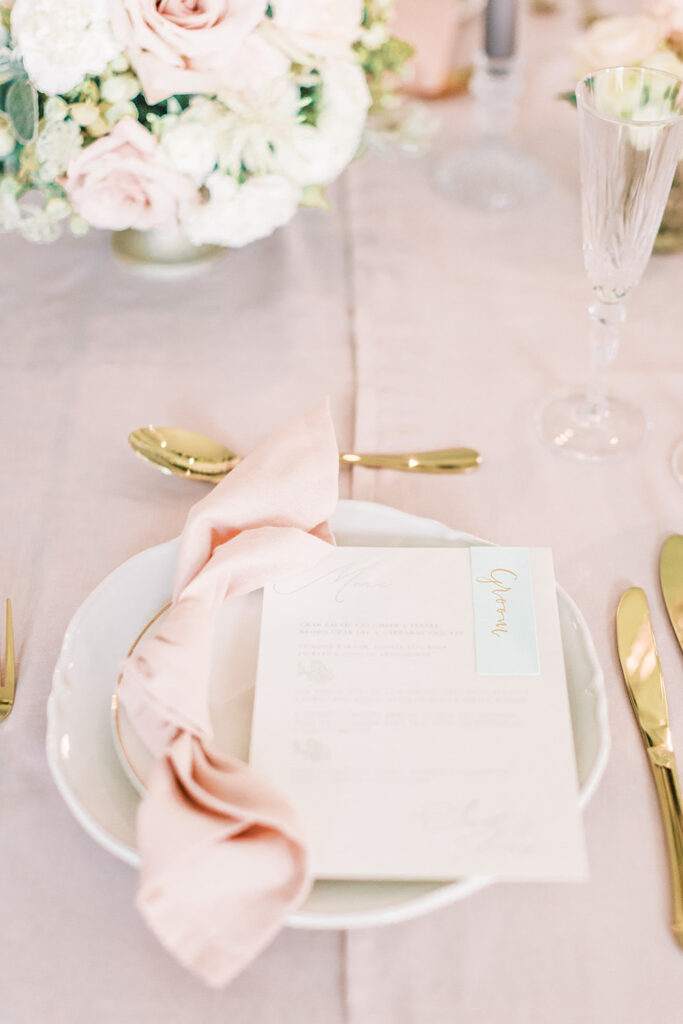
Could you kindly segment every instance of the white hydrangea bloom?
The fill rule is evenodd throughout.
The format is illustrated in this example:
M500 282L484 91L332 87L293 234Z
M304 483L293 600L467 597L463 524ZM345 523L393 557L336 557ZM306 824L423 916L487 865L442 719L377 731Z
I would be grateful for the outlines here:
M21 222L21 212L17 198L16 193L13 188L9 187L15 184L13 179L5 179L0 186L0 229L4 231L9 231L17 229Z
M180 222L189 240L195 244L212 244L237 248L269 235L292 218L296 212L301 194L300 188L283 177L275 175L256 176L241 184L231 177L216 170L209 178L206 184L209 191L209 201L188 204L181 210Z
M210 127L192 119L192 109L180 117L167 118L172 122L169 128L162 126L161 149L171 165L177 170L189 176L199 185L203 184L217 165L217 151Z
M236 95L224 95L224 100L230 108L216 125L215 142L217 148L219 167L235 177L243 167L254 174L260 175L277 171L277 165L273 154L278 140L286 138L298 121L300 104L299 89L293 81L285 80L259 94L253 94L247 97Z
M30 78L38 90L50 95L69 92L82 81L86 74L100 74L121 49L113 36L109 20L107 0L31 0L15 0L11 16L12 32Z
M62 232L61 220L54 220L45 209L36 209L23 217L19 227L20 232L27 241L40 244L44 244L54 241L59 238Z
M79 125L72 120L48 120L40 132L36 142L36 156L39 164L38 173L39 180L46 183L65 173L72 159L76 157L82 145L82 138Z
M316 126L302 123L290 123L287 132L275 140L275 163L278 171L303 186L311 184L327 184L337 177L355 155L360 145L371 100L364 72L361 67L349 61L330 60L321 67L322 97Z

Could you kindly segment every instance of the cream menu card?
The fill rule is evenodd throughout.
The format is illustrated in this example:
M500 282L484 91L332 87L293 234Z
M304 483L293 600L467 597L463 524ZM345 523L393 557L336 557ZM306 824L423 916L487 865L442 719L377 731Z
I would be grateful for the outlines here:
M585 876L585 856L577 793L576 771L551 554L547 549L494 548L338 548L313 569L265 589L250 761L290 796L307 831L314 875L321 878L452 879L470 873L512 879L578 879Z

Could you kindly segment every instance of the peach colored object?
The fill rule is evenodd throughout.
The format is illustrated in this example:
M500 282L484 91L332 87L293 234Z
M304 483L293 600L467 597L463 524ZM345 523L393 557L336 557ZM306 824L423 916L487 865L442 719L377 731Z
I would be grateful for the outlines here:
M174 957L213 986L227 983L276 936L289 911L305 899L310 887L306 851L295 812L275 789L240 760L219 757L213 750L208 711L209 654L216 612L225 599L246 593L322 559L334 542L326 521L337 503L338 453L327 403L254 452L190 512L182 537L171 610L157 633L145 637L124 664L118 693L142 741L158 757L138 818L138 836L142 860L138 907L152 930Z
M427 97L438 97L465 87L468 71L475 44L473 37L473 18L480 11L482 4L465 0L397 0L395 21L391 29L396 36L410 43L416 51L411 61L413 75L407 87L408 91Z

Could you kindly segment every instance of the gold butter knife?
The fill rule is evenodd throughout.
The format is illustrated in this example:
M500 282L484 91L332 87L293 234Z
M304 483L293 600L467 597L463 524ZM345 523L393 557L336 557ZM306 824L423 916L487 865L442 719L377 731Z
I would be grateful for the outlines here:
M681 807L681 795L669 726L668 712L661 668L655 642L647 600L644 591L639 588L630 588L622 597L618 607L616 621L618 650L626 685L647 752L663 817L672 875L673 913L672 931L679 946L683 947L683 819Z
M663 547L660 559L660 578L662 591L667 610L675 633L682 651L683 651L683 535L673 535L668 538Z
M11 601L7 598L6 605L6 627L4 672L0 672L0 722L4 721L10 714L14 705L16 681L13 622Z

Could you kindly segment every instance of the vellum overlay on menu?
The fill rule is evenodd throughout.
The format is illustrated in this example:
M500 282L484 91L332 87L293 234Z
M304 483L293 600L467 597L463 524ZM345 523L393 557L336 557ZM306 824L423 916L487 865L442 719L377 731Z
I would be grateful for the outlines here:
M338 548L313 569L265 589L250 762L286 792L298 810L308 834L313 873L320 878L449 880L469 873L514 879L582 879L587 872L551 552L545 549L495 548Z

